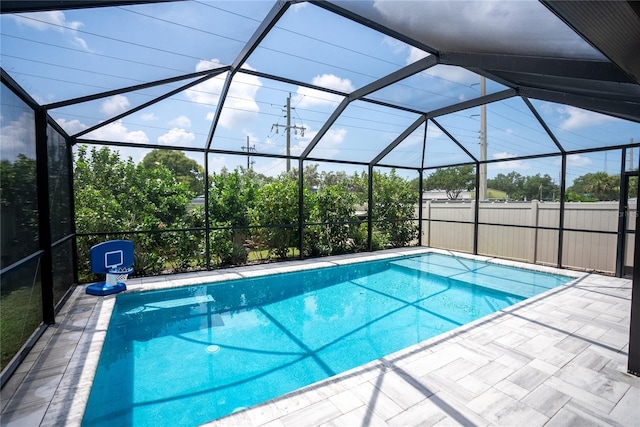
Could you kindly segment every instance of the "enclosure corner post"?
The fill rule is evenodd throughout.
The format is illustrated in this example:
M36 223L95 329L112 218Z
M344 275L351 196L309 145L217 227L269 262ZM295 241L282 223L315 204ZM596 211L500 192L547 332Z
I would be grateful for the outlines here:
M560 195L559 225L558 232L558 242L557 265L558 268L562 268L563 262L564 227L565 209L566 186L567 164L567 154L563 152L561 162L561 172Z
M299 197L298 206L298 236L299 258L302 259L304 258L304 227L305 223L304 214L304 173L303 169L304 159L300 157L299 161L298 180Z
M42 310L44 324L55 324L54 284L53 279L52 245L50 215L48 158L47 119L47 111L42 108L35 111L36 149L36 172L39 237L40 248L43 252L40 262L41 274Z
M373 251L372 237L373 235L372 226L373 228L373 222L372 218L373 214L373 165L369 163L368 170L368 195L367 218L368 230L367 247L369 252Z
M419 171L418 201L418 246L423 246L423 171L422 167Z
M640 233L636 231L634 239L634 261L632 285L631 300L631 308L628 357L628 373L632 374L636 376L640 376ZM640 230L640 215L636 214L636 230ZM640 187L636 196L640 195Z
M209 205L210 201L209 194L210 189L209 188L210 185L209 180L209 153L207 150L204 154L204 167L205 171L204 176L204 206L205 210L204 214L205 222L205 268L210 271L211 267L210 240L210 218L209 211L210 213Z
M476 172L475 185L476 189L475 196L475 204L473 212L474 218L474 229L473 250L473 254L476 255L478 254L478 243L479 223L479 219L480 191L480 163L476 161Z

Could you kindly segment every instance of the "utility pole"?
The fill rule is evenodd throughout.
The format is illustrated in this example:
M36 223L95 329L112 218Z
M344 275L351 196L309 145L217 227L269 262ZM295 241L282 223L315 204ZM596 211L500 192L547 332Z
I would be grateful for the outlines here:
M250 161L250 153L252 152L256 152L255 144L252 146L249 145L249 137L247 134L246 141L246 147L244 146L241 147L242 150L247 152L247 170L249 170L251 166L255 163L254 161Z
M290 104L291 96L290 92L286 103L286 124L285 128L286 134L286 147L287 165L286 169L288 173L290 170L290 160L291 134L291 130L293 129L296 135L299 129L304 138L304 132L306 128L302 126L296 126L298 125L291 126L291 106ZM272 130L275 126L277 134L280 125L276 123L272 125Z
M481 120L480 141L480 160L481 162L479 168L480 181L479 190L479 200L487 200L487 166L485 162L487 159L487 149L486 126L486 105L482 104L480 108L481 113L480 116ZM486 95L486 81L484 76L481 76L480 87L481 93L481 97Z
M286 109L286 118L287 122L286 127L286 157L287 155L286 164L286 169L288 173L290 170L290 138L291 140L290 131L291 122L290 105L290 101L291 95L287 96Z

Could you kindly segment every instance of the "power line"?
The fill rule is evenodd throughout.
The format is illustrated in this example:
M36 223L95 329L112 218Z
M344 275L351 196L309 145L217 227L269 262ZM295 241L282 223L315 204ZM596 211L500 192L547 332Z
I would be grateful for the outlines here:
M20 18L34 21L79 33L102 38L108 40L143 48L157 51L200 61L201 58L194 56L155 47L120 39L113 37L95 33L88 31L79 29L34 18L35 17L18 14L13 16L15 16Z
M46 42L22 37L1 32L2 37L8 37L24 41L67 50L74 51L79 53L91 55L125 62L157 68L165 69L182 73L187 73L191 71L168 67L161 64L154 64L122 58L114 56L92 52L85 50ZM2 54L3 57L8 55Z

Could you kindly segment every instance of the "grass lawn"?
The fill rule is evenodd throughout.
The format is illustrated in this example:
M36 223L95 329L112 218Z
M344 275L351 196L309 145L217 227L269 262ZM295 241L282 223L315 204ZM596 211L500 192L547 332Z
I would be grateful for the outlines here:
M1 369L3 369L40 324L42 320L41 291L39 286L25 287L19 288L5 295L0 298L0 332L1 354Z
M253 250L249 251L248 256L248 262L255 261L264 260L269 258L269 251L265 249L266 250ZM291 258L299 256L299 249L292 247L288 249L287 258Z
M487 189L487 199L506 200L507 198L507 193L503 191L491 189ZM475 191L471 191L470 196L473 200L475 197Z

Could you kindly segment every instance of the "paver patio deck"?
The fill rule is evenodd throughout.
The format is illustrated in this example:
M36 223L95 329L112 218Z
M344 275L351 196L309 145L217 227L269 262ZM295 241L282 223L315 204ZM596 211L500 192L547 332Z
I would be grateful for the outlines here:
M352 370L208 424L212 426L464 426L640 426L640 378L626 374L630 312L631 280L527 265L532 268L572 275L576 280L466 325ZM59 323L49 328L2 390L2 426L80 426L115 297L87 296L79 286L58 315ZM127 284L131 290L169 287L262 274L265 270L286 271L427 251L421 247L364 254L236 268L226 270L132 280ZM522 265L514 262L497 260L506 265Z

